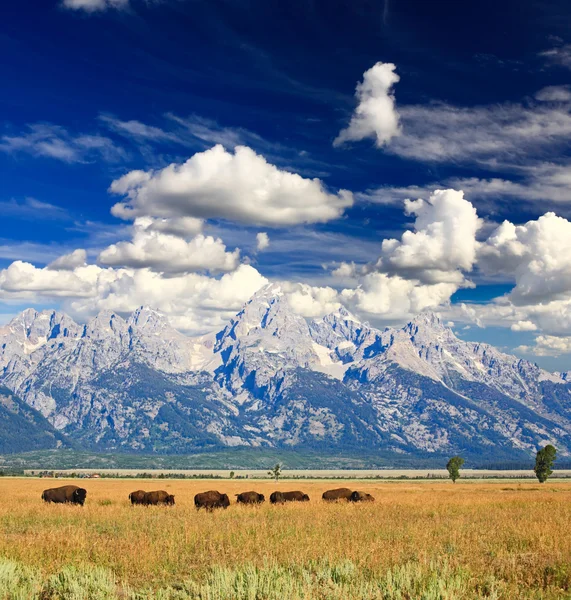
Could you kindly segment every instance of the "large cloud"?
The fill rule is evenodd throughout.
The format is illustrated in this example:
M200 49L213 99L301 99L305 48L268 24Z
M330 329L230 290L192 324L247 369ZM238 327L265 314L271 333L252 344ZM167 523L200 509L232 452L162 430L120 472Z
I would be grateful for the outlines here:
M111 245L99 254L98 260L102 265L141 268L148 268L154 271L171 274L202 271L219 272L226 272L235 270L239 266L240 251L227 252L226 247L220 238L199 234L188 241L184 238L154 229L157 224L153 219L141 217L135 221L133 238L131 242L124 241ZM159 220L159 226L165 224Z
M439 283L432 285L425 285L416 280L404 279L398 276L390 276L384 273L369 273L361 278L358 287L354 289L344 289L340 295L341 302L348 305L357 312L366 313L383 319L398 321L406 320L427 309L433 309L438 307L449 300L452 294L458 289L458 285L451 283Z
M503 274L514 278L516 284L509 297L511 301L518 305L530 305L565 299L571 296L571 222L552 213L547 213L540 218L517 226L507 220L495 230L481 247L479 253L479 264L481 269L488 274Z
M405 200L405 209L408 214L415 214L414 231L405 231L400 240L387 239L382 242L381 254L375 265L375 269L383 272L396 274L405 279L416 279L425 284L450 283L461 285L464 281L463 271L470 271L475 261L477 244L476 237L480 224L476 211L472 204L463 198L463 192L454 190L436 190L427 201L420 199L415 201Z
M434 309L449 301L459 287L473 285L465 279L465 273L473 270L478 244L476 237L480 222L475 209L469 201L465 200L461 191L451 190L437 190L427 200L405 201L405 212L416 215L413 231L405 231L400 239L387 239L383 241L379 258L364 267L346 263L337 268L333 274L341 280L353 279L354 285L343 290L340 295L341 302L349 304L354 310L382 319L394 321L405 320L426 309Z
M269 281L250 265L241 265L233 272L217 278L195 273L166 277L149 269L114 268L104 268L94 265L77 267L73 270L59 270L52 268L38 268L29 263L16 261L0 273L0 300L28 300L48 302L57 299L63 301L63 308L79 319L85 319L103 310L111 310L124 314L130 313L141 305L149 305L159 309L169 316L174 325L191 334L205 333L221 327L242 305L252 294Z
M363 81L358 84L355 93L358 103L348 127L342 130L334 141L334 146L339 146L349 141L358 141L368 138L374 138L377 147L383 146L400 133L399 115L395 107L395 99L391 89L401 79L395 72L395 64L378 62L363 74Z
M110 189L115 194L127 195L127 200L116 204L112 210L113 214L124 219L131 219L139 216L170 217L188 216L202 219L219 218L257 225L281 226L305 223L325 222L340 217L345 209L353 204L353 198L350 192L342 190L336 194L328 193L319 179L306 179L297 174L278 169L248 147L237 146L234 153L226 151L223 146L217 145L209 150L195 154L183 164L173 164L159 171L133 171L113 182Z

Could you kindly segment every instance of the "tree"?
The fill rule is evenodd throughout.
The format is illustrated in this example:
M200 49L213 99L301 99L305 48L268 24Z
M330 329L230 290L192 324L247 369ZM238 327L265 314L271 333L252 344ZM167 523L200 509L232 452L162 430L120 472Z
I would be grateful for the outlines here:
M453 483L460 477L459 469L463 466L464 462L463 458L459 456L455 456L450 458L446 466L447 470L448 470L450 479L452 479Z
M277 483L282 473L281 472L281 466L279 463L275 465L271 471L268 471L268 475L272 476L275 479L276 483Z
M235 472L233 471L231 471L229 475L231 480L232 479L233 479L235 475Z
M556 450L552 445L548 445L538 451L536 457L536 461L534 471L540 483L544 483L552 473L552 469L551 468L556 458Z

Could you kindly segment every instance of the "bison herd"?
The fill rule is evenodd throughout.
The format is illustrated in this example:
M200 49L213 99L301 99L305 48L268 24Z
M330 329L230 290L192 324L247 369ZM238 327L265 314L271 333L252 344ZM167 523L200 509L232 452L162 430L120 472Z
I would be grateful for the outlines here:
M88 492L83 488L73 485L67 485L60 487L45 490L42 494L42 500L49 503L69 503L83 505ZM129 499L132 505L154 506L159 505L173 506L175 502L174 496L162 490L146 492L142 490L138 490L129 494ZM194 504L197 510L202 508L209 511L219 508L226 508L231 504L228 495L212 490L203 493L199 493L194 496ZM323 493L322 500L330 502L340 501L357 502L370 502L375 500L370 494L359 491L353 491L348 488L339 488L333 490L329 490ZM281 504L287 502L306 502L310 500L308 495L300 491L293 491L287 492L275 491L270 496L270 504ZM253 491L236 494L236 500L238 504L256 505L265 502L265 495Z

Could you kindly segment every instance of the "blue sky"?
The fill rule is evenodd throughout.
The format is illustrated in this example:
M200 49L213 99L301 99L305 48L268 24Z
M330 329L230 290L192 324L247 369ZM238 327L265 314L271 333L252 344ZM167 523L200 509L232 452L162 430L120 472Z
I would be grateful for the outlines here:
M270 0L40 0L5 3L0 29L1 122L0 127L0 318L4 321L26 306L62 308L81 321L104 309L126 313L147 302L166 312L177 326L193 335L217 328L265 280L282 280L295 308L310 318L343 304L378 326L402 323L422 310L437 309L463 339L484 340L553 369L568 370L571 365L571 112L571 7L565 1L452 3L393 0L364 1Z

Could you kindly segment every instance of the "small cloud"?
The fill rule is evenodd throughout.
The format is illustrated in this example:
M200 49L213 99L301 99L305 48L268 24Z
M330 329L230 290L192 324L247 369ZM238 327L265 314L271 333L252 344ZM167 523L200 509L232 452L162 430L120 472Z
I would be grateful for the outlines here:
M519 321L511 325L511 330L515 332L526 332L533 331L537 330L537 326L532 322L527 320L525 321Z
M559 66L571 69L571 44L567 44L562 46L552 48L539 53L539 56L545 58L547 62L553 65Z
M270 239L267 233L265 232L261 232L256 235L257 246L257 250L259 251L263 251L268 248L270 243Z
M571 101L571 86L567 85L563 85L559 86L549 86L542 89L535 94L536 99L543 102L567 102Z
M109 9L126 9L129 5L129 0L62 0L62 7L72 10L82 10L89 13L100 12Z
M358 84L355 93L358 103L348 127L342 130L333 142L333 146L339 146L349 141L358 141L368 138L375 138L376 146L380 148L388 143L392 138L400 133L399 115L395 107L395 99L392 93L393 86L401 79L395 72L395 64L379 62L363 74L363 81Z

